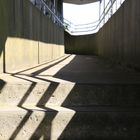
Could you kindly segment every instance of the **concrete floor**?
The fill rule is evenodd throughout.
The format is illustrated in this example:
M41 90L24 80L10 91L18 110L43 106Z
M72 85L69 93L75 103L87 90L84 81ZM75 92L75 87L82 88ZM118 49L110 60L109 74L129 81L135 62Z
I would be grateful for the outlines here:
M1 79L2 80L6 82L33 82L31 81L38 82L54 82L59 83L63 82L72 83L84 83L105 84L115 84L128 83L133 84L140 83L140 73L136 72L133 70L125 68L119 65L115 65L112 63L108 61L102 59L97 56L76 55L66 55L65 57L49 63L41 65L37 67L26 70L20 72L16 72L11 74L2 74L0 75Z
M115 65L108 61L102 59L96 56L70 55L65 55L65 56L55 61L32 68L18 72L0 75L1 80L0 85L0 126L4 126L0 128L0 139L4 140L11 139L19 140L26 139L24 140L45 139L49 140L66 139L95 139L110 140L114 139L118 140L131 138L132 139L140 139L139 129L140 119L140 113L139 109L140 103L140 74L132 70L124 68L118 65Z

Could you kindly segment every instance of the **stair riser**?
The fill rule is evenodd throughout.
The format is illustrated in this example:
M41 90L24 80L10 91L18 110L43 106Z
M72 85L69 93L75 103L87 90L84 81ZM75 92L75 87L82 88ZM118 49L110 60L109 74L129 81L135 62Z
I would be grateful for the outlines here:
M83 140L90 139L94 139L99 140L97 139L105 140L109 139L110 140L119 140L121 139L126 140L130 139L133 140L140 139L140 135L139 131L140 127L140 113L132 112L134 113L126 112L76 112L74 115L73 112L59 112L59 113L55 111L51 112L45 112L15 111L9 112L11 111L7 112L1 112L0 119L0 132L0 139L2 140L6 140L10 138L15 140L19 140L38 139L40 138L55 140L59 138L64 140L66 139L70 140L75 139L85 139Z
M15 106L30 105L34 105L38 106L43 105L43 107L46 103L49 104L61 106L78 106L99 105L140 105L140 86L138 85L95 85L81 84L77 85L69 84L45 83L47 84L18 84L16 85L8 84L1 90L0 97L0 105L2 106L6 106L11 105Z

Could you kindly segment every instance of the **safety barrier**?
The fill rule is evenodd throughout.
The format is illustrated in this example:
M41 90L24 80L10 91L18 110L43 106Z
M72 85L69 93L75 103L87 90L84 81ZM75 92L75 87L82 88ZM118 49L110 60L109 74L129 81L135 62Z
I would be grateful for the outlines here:
M67 32L69 32L69 33L74 35L85 34L89 34L93 33L98 32L98 31L111 17L120 7L125 0L109 0L107 1L109 2L105 3L107 0L100 0L99 5L99 19L96 21L89 23L84 24L80 24L76 25L69 21L65 19L64 20L65 27ZM101 8L104 10L101 11ZM100 13L102 12L102 14ZM103 5L103 8L102 7Z
M54 5L50 0L49 3L47 1L41 0L30 0L33 4L34 5L41 11L42 11L42 13L52 19L53 22L62 27L65 28L63 21L63 17L62 14L61 14L55 9Z

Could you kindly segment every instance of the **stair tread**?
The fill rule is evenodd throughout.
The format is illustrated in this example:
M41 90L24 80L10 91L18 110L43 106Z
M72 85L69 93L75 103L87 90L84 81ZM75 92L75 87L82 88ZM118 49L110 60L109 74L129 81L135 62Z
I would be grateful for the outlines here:
M104 105L106 106L101 105L97 106L99 105L93 106L79 106L81 107L77 106L78 107L74 106L66 107L49 105L45 107L46 106L41 106L35 107L37 106L30 106L32 105L28 106L26 105L22 107L12 106L8 106L0 107L0 112L21 111L41 111L48 112L59 111L57 112L62 111L62 112L64 111L69 112L73 111L78 112L139 112L140 114L140 106L108 106Z
M140 73L135 71L124 68L122 66L118 65L113 65L109 62L105 61L102 59L96 56L73 55L72 55L66 55L65 57L49 63L33 68L11 74L4 74L0 75L1 79L6 82L9 83L22 83L26 84L37 83L62 83L67 84L65 83L72 84L77 83L88 84L140 84Z

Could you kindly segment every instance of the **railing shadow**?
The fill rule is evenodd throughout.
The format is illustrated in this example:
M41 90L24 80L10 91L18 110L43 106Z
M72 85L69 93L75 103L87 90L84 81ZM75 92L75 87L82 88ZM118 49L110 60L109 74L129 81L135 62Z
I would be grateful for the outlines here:
M30 138L30 139L35 140L33 139L38 139L42 137L45 139L51 139L51 124L53 120L57 114L57 110L54 110L50 108L46 107L45 106L45 105L49 100L54 92L57 88L59 84L60 83L54 82L43 78L35 77L37 76L41 73L52 67L53 67L58 64L70 57L71 56L68 56L48 66L38 70L28 75L24 74L21 73L26 72L26 70L23 71L18 73L12 74L11 75L16 78L22 79L22 80L30 82L31 84L27 91L22 98L17 106L20 108L25 109L23 110L27 111L26 115L25 115L16 129L12 134L9 139L16 139L16 138L22 129L26 124L32 115L33 115L34 111L35 110L29 109L23 105L27 102L26 101L35 88L37 84L38 83L33 80L38 80L43 81L48 83L49 82L50 84L44 93L41 94L42 96L35 106L41 109L43 109L44 114L45 114L42 120L39 124L35 131ZM31 77L32 79L32 80L30 79ZM25 77L20 77L23 76ZM43 84L45 84L44 82Z
M29 139L33 140L36 139L45 139L52 140L52 131L54 131L52 127L54 120L60 118L65 120L66 118L70 116L68 122L62 130L62 131L58 136L57 134L57 139L71 139L72 137L76 139L95 139L104 139L104 137L110 139L114 139L116 132L120 137L117 138L134 138L133 132L135 131L136 134L139 138L139 132L138 125L140 121L139 104L140 97L139 94L140 88L139 84L135 85L120 84L112 84L114 83L106 84L94 84L90 81L84 79L80 79L78 72L82 72L82 75L79 75L82 77L86 76L85 71L86 73L87 67L90 71L89 74L94 73L93 75L88 75L92 78L96 77L96 73L100 69L104 67L100 61L98 61L97 56L76 56L68 63L63 63L63 67L53 75L50 77L54 78L53 80L50 80L44 72L60 65L66 60L65 58L59 61L55 62L49 66L44 67L34 71L29 74L26 74L26 71L17 73L12 75L14 77L19 78L26 81L31 82L31 84L18 105L18 107L23 109L27 112L18 126L14 131L10 139L16 139L23 127L27 124L29 119L34 113L34 111L43 111L44 115L38 126L36 128L32 133ZM71 83L76 83L68 91L66 86L66 89L62 89L66 95L65 97L61 96L61 104L56 105L62 109L67 109L70 111L75 111L75 115L74 112L71 117L68 112L67 117L60 115L60 110L57 108L45 105L50 102L51 98L53 98L55 93L62 95L61 91L57 89L65 83L55 82L55 78L67 81L69 87ZM39 99L35 105L37 109L30 109L24 105L35 88L36 88L37 84L36 80L46 83L47 89L41 94ZM128 131L125 133L121 133L125 127ZM61 121L58 120L58 125L62 126L60 125ZM85 66L87 60L89 65ZM63 113L67 113L66 111L62 112ZM65 57L68 59L71 57ZM48 82L50 84L47 86ZM101 135L98 134L101 132ZM64 123L66 121L62 121ZM58 115L60 116L57 118Z
M6 84L6 82L5 81L0 79L0 95L2 91L2 90Z
M54 117L56 116L57 112L56 110L53 110L46 107L44 105L49 99L52 95L54 91L57 86L57 84L54 85L56 86L51 86L51 84L45 92L44 92L42 97L40 101L39 102L39 106L37 105L35 105L44 110L44 114L45 114L43 119L39 124L39 125L33 134L30 139L32 140L36 139L40 139L38 138L43 137L45 139L50 139L51 135L51 123ZM29 107L23 107L23 105L26 101L28 97L29 97L31 92L32 92L35 87L37 83L32 83L30 87L18 105L18 107L23 109L27 111L26 115L24 117L16 129L13 133L10 138L10 140L14 140L18 135L21 130L26 123L28 123L28 121L33 114L34 112L34 110L30 109L27 108Z
M38 139L42 137L45 139L49 139L51 140L52 128L52 122L55 117L56 116L58 112L55 110L45 107L45 105L48 101L54 92L57 88L59 84L57 83L51 83L51 84L47 90L45 94L44 92L44 94L39 101L36 106L45 110L48 110L45 113L45 114L44 118L35 131L30 138L30 140ZM44 125L45 124L47 125Z
M96 56L82 56L78 55L69 64L62 68L59 72L54 75L55 78L62 79L68 81L75 82L75 85L67 97L64 101L61 106L65 108L69 108L70 109L75 110L75 114L67 126L58 139L63 140L67 139L68 140L72 138L77 139L93 139L101 140L109 139L107 140L118 139L131 139L140 138L139 130L140 118L140 109L139 111L140 105L140 82L138 82L140 78L139 74L136 78L134 75L130 77L128 76L131 74L126 72L116 66L111 66L111 64L104 61ZM124 133L123 128L127 128ZM73 137L71 136L73 133Z
M47 89L43 94L43 95L40 100L37 104L36 106L44 110L44 114L45 114L43 119L40 123L38 127L35 131L31 138L29 139L38 139L43 136L45 138L50 139L51 135L51 123L54 117L56 116L57 112L56 110L53 110L46 107L44 105L49 99L52 95L54 91L57 87L58 83L52 83L51 83L49 87ZM28 75L27 78L22 78L18 76L14 75L13 76L15 77L24 80L26 80L32 83L27 91L24 95L21 100L17 106L27 111L26 115L24 117L16 129L10 137L9 139L12 140L14 140L17 136L23 127L27 122L32 115L34 111L35 110L29 109L27 108L29 107L24 107L23 104L26 103L27 98L29 97L31 93L34 89L36 87L37 83L28 79ZM31 76L32 78L36 79L35 77ZM49 81L45 80L43 81L47 82ZM42 78L41 80L43 80ZM49 82L51 82L50 80ZM51 85L53 84L53 86Z

